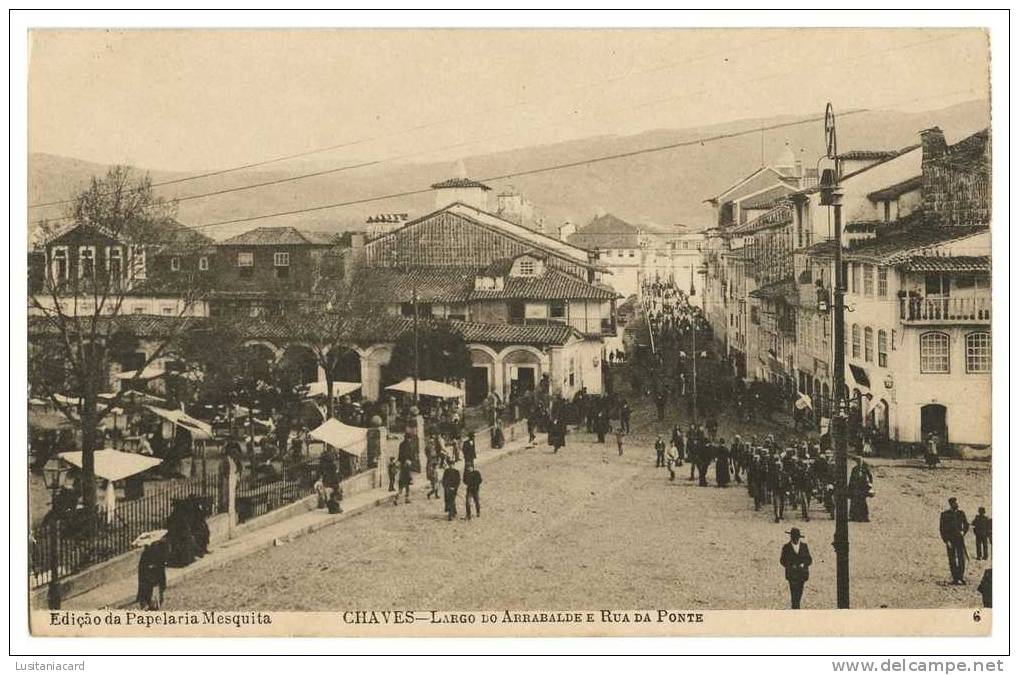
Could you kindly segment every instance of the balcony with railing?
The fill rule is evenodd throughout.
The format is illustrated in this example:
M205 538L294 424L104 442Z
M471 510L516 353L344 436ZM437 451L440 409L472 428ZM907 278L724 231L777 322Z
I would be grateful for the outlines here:
M952 323L969 324L989 324L991 319L991 299L989 295L957 297L912 297L900 298L900 318L904 324L927 325Z

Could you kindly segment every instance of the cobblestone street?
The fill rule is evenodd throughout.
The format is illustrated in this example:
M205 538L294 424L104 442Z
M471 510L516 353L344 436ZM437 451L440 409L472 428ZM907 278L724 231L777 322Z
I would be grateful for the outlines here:
M689 478L688 464L671 484L665 470L654 468L654 427L643 404L634 415L635 431L620 458L613 444L600 445L586 432L570 433L567 447L556 456L543 444L485 467L482 494L483 517L469 522L461 519L447 523L439 501L425 499L422 481L415 482L412 505L384 506L308 536L188 580L168 591L166 609L281 610L406 609L585 609L605 607L636 608L785 608L789 594L777 559L790 525L802 528L815 559L804 598L804 608L835 607L833 522L816 504L807 524L797 516L776 525L767 511L755 512L744 487L699 488ZM947 562L938 533L938 514L952 494L972 519L978 506L991 504L989 464L949 461L933 472L919 468L919 461L874 460L876 497L871 500L871 523L850 523L853 607L979 607L976 587L985 563L970 561L967 587L949 586Z

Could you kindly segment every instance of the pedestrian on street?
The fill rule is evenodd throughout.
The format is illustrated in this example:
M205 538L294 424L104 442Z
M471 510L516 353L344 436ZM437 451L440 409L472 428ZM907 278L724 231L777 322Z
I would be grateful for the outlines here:
M964 512L958 508L957 498L953 497L948 500L949 508L941 513L939 527L941 537L946 547L952 580L952 584L957 585L965 584L965 566L967 555L965 544L965 536L969 528L969 523Z
M449 522L456 516L456 500L457 494L461 481L461 475L459 471L454 465L450 464L445 470L442 477L442 484L444 489L445 505L445 509Z
M398 464L402 466L405 461L414 461L417 449L415 440L409 432L405 434L404 438L399 445L398 452Z
M659 391L655 397L655 402L657 413L659 423L664 420L664 415L666 400L666 395L664 391Z
M716 485L723 488L728 486L731 477L730 466L730 458L729 451L724 442L721 438L717 446L717 456L715 464L716 480Z
M621 425L627 434L631 431L630 423L631 417L631 409L627 401L623 401L620 411L620 419Z
M596 414L595 423L595 431L599 443L605 443L606 436L611 430L611 424L605 411L600 411Z
M472 515L471 510L471 503L473 500L477 517L480 517L480 488L482 481L482 477L479 471L472 464L466 466L463 477L463 482L466 488L465 499L466 520L471 520Z
M404 493L405 504L410 504L410 487L412 483L411 469L412 467L410 460L405 460L400 466L398 481L398 489L394 497L394 505L398 505L400 494Z
M773 507L774 522L778 523L783 519L786 494L788 487L788 474L782 464L781 460L775 459L768 474L769 481L768 488L771 494Z
M465 466L474 464L476 459L477 453L475 442L474 433L470 432L467 437L462 446L461 451L464 460Z
M548 445L552 446L554 454L557 454L559 449L566 445L565 440L566 426L560 417L555 417L549 426L548 435Z
M992 608L992 572L991 568L987 568L984 572L980 583L977 588L982 597L982 603L985 608Z
M619 457L623 455L623 442L625 435L622 427L618 427L615 433L616 440L618 453Z
M798 528L792 528L787 533L790 537L790 541L783 545L780 557L780 564L785 568L785 577L789 585L791 605L791 609L800 609L804 586L809 577L809 570L812 560L809 549Z
M138 590L136 599L141 610L159 610L163 603L166 586L167 546L165 539L162 538L146 545L139 560L138 569ZM158 588L158 595L153 594Z
M659 468L665 466L666 445L660 433L656 438L655 446L656 460L655 468Z
M433 454L428 458L426 466L426 477L429 483L429 490L426 495L427 500L433 497L439 498L439 478L438 471L441 461L441 456L437 454Z
M674 444L670 444L665 453L666 465L670 475L669 481L675 481L675 468L678 462L680 462L678 449Z
M399 465L396 457L390 457L387 464L387 471L389 484L388 485L388 491L393 493L396 489L395 484L399 469Z
M536 438L536 423L535 416L533 413L528 415L526 422L527 428L529 447L534 445Z
M992 533L991 531L992 523L991 519L986 516L986 509L983 507L979 507L978 514L972 522L972 527L976 542L976 560L989 560L989 545L991 541Z

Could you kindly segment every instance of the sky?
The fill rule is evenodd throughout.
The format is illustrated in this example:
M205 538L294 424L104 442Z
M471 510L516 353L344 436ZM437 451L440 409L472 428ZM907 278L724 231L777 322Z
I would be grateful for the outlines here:
M800 29L560 30L133 30L44 30L32 32L29 65L29 150L105 163L124 163L155 170L206 171L344 144L301 161L372 160L431 161L604 134L622 135L658 128L681 128L786 114L819 114L830 99L838 111L861 107L924 111L989 96L988 36L981 29Z

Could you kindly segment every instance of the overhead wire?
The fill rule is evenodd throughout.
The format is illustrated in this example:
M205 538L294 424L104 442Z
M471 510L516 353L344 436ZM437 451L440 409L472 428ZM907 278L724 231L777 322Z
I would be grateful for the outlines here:
M513 136L517 132L510 132L498 136L476 139L395 156L347 165L251 184L225 188L208 192L171 198L171 202L182 202L293 182L311 178L379 165L384 163L471 145ZM686 92L682 95L638 104L633 106L623 106L607 111L613 113L623 112L649 105L656 105L669 101L686 99L695 94L713 91L713 87L691 92ZM912 48L933 42L953 39L958 36L952 35L934 38L895 47L890 47L879 52L898 51ZM517 172L484 178L480 180L498 180L511 177L525 176L552 170L556 167L531 170L527 172ZM743 83L749 83L790 76L789 71L785 70L773 74L746 79ZM644 72L651 72L698 60L725 52L722 50L697 58L657 67ZM381 197L334 204L333 208L377 201L388 197ZM787 123L753 129L755 134L795 125L797 123ZM391 198L420 194L430 191L426 189L394 193ZM193 177L195 178L210 175L216 175L252 166L251 164ZM30 205L30 208L69 203L74 200L61 200L42 204ZM52 223L73 220L68 216L55 218L43 219ZM152 183L152 187L182 182L187 179ZM872 53L861 57L854 57L847 62L853 62L872 58L876 54ZM283 215L294 215L300 211L266 215L261 217L277 217ZM820 67L825 67L838 64L846 59L827 62ZM217 224L230 224L244 221L235 219L231 221L223 221ZM780 39L776 37L753 44L761 44ZM594 83L579 87L572 90L588 88L599 83ZM620 76L606 81L625 79L628 76ZM630 156L626 153L622 153L617 157L611 157L610 159ZM584 164L586 160L572 164L573 167ZM640 154L645 151L635 151L629 155ZM282 160L267 160L262 164ZM412 129L422 128L429 125L420 125ZM713 136L703 141L716 140ZM672 147L683 147L680 143ZM194 225L196 229L205 225ZM566 165L562 168L569 168L571 165ZM845 116L852 113L841 113ZM691 141L690 146L697 143ZM217 225L213 222L209 227ZM517 106L525 104L518 102ZM741 132L737 135L747 135ZM308 151L312 154L317 151Z

